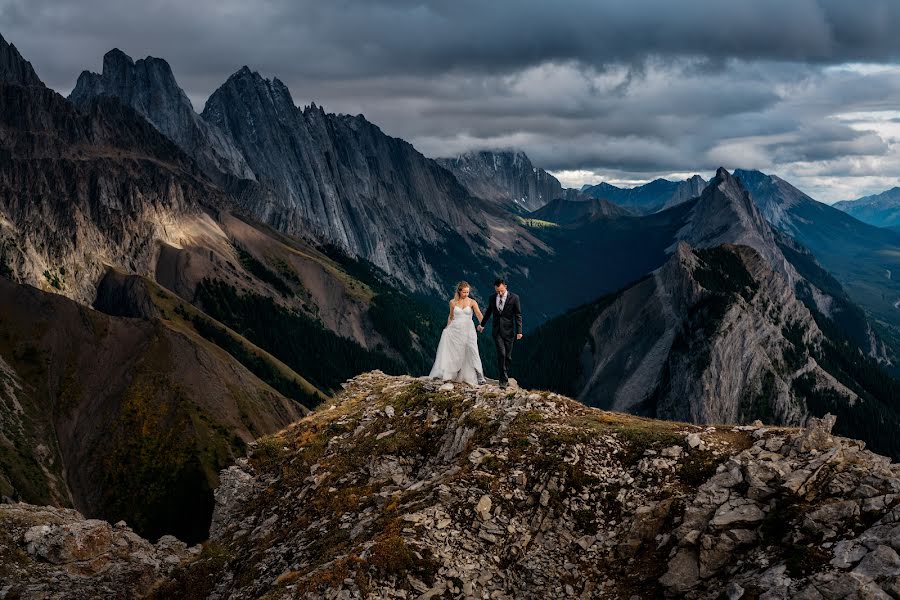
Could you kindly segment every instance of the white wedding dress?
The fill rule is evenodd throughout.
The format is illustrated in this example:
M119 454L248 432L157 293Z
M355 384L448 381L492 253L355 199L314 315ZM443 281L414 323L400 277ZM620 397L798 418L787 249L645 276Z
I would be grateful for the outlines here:
M484 383L483 369L477 344L477 332L472 319L473 312L471 307L461 308L457 306L454 310L452 322L443 330L438 346L435 361L429 376L445 380L464 382L474 386Z

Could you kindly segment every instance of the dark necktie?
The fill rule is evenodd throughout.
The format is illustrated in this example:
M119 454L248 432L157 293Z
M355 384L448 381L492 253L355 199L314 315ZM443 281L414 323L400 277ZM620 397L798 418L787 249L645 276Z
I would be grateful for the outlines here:
M502 311L503 310L504 302L504 296L501 295L499 298L499 303L498 310Z

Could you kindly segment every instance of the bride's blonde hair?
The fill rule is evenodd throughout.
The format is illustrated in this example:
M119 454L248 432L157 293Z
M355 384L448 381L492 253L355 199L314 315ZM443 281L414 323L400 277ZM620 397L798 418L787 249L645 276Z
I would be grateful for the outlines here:
M457 302L460 300L460 293L463 289L468 288L471 290L471 286L465 281L460 281L456 287L456 291L454 297L454 301Z

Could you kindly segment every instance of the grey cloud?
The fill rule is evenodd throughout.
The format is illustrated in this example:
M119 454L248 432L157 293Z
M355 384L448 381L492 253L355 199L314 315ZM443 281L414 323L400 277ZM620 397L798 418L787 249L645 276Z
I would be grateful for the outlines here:
M894 63L900 58L900 2L889 0L797 0L679 0L573 0L553 3L530 0L370 0L227 2L202 0L182 4L172 0L120 1L0 0L0 31L24 53L47 84L67 94L82 69L100 70L103 53L116 46L137 59L149 55L166 58L199 112L211 92L243 64L288 84L298 105L314 101L330 111L363 114L389 134L405 138L430 157L480 147L516 146L525 150L540 167L556 170L582 169L625 179L650 178L672 172L711 172L720 164L768 169L779 166L814 183L816 175L789 165L815 162L822 173L844 161L865 157L868 171L897 153L877 132L860 132L832 117L848 111L896 110L900 79L894 73L868 74L828 67L851 61Z

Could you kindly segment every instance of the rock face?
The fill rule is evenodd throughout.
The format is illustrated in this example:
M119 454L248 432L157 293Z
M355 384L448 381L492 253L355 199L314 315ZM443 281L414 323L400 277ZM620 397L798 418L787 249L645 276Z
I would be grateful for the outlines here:
M465 153L453 158L440 158L436 161L442 166L451 171L472 195L499 203L518 212L530 212L538 209L555 199L564 197L563 188L557 179L542 169L536 168L524 152L511 150L503 151L477 151Z
M525 253L534 248L535 240L525 229L509 223L508 215L486 203L472 198L452 175L404 141L386 135L362 116L328 114L314 104L301 110L296 107L287 87L278 79L267 80L245 67L230 77L209 99L201 116L226 133L243 153L259 182L270 191L263 193L257 188L245 190L239 199L257 218L290 235L314 235L366 259L416 290L440 288L447 274L445 261L469 266L495 264L498 248L514 248ZM417 227L397 227L413 218Z
M85 108L98 97L105 95L115 97L135 110L200 164L206 174L216 181L224 183L223 174L243 179L253 179L254 175L242 155L222 132L199 117L183 90L178 86L168 63L162 59L150 57L135 62L119 49L113 49L104 56L102 74L83 71L68 99L77 106Z
M697 174L686 180L677 182L662 179L658 179L644 185L633 188L620 188L607 183L603 183L593 186L589 186L581 190L582 194L589 197L608 200L637 214L648 214L660 211L681 204L699 196L707 184L703 178Z
M199 233L208 228L209 218L201 208L224 200L224 195L199 176L189 158L131 109L108 97L101 97L85 112L80 112L57 93L44 87L0 83L0 134L4 141L0 174L0 271L36 286L52 288L88 304L93 300L96 285L108 265L121 265L136 273L149 274L154 270L159 242L179 246L187 242L186 231Z
M43 87L43 84L35 72L31 64L23 58L14 45L10 44L0 34L0 81L25 86L36 86Z
M180 565L194 560L201 552L200 545L191 548L169 535L153 544L137 535L123 521L113 526L104 521L86 519L77 511L20 504L0 505L0 520L4 524L0 536L0 594L7 598L105 598L139 597L158 584Z
M201 559L183 564L155 587L157 597L249 598L425 598L442 597L539 598L716 598L728 589L727 597L804 598L891 597L900 582L897 554L900 537L900 467L851 440L829 434L830 421L810 423L810 431L756 425L704 427L650 420L596 410L556 394L459 385L442 392L438 382L371 372L351 380L332 406L323 407L279 434L262 439L249 458L222 473L211 540ZM6 525L14 517L0 510L7 546L21 558L15 563L0 562L0 585L17 585L23 598L30 598L27 585L44 584L44 592L60 590L59 567L28 551L34 532ZM79 582L86 589L102 590L100 577L91 574ZM31 518L34 531L55 515Z
M900 296L900 279L894 275L900 271L900 232L867 224L834 207L818 202L779 177L755 171L735 170L734 177L749 191L751 198L774 227L788 234L812 252L820 264L840 281L850 298L871 314L894 328L900 327L900 313L894 305ZM865 347L865 352L882 361L894 361L892 354L897 354L897 350L892 349L886 353L879 348L880 340ZM862 331L860 335L865 336L870 332ZM896 337L896 333L891 332L890 337Z
M0 278L0 489L5 498L73 507L87 515L116 521L124 518L143 534L154 538L174 532L194 542L205 539L219 470L244 453L245 445L262 433L275 431L303 415L305 408L274 390L231 356L202 338L184 322L110 317L55 294L50 294Z
M784 424L800 424L808 412L801 394L796 389L800 381L813 380L812 387L830 390L850 405L857 395L838 382L815 362L823 336L806 306L799 301L783 277L772 271L758 253L746 246L721 246L706 250L694 250L682 241L668 263L638 284L621 292L590 326L589 342L581 358L587 368L579 399L587 403L616 410L644 413L664 418L700 423L749 422L757 418Z
M832 206L868 224L880 227L895 227L900 225L900 187L895 187L881 193L863 197L853 200L836 202Z

